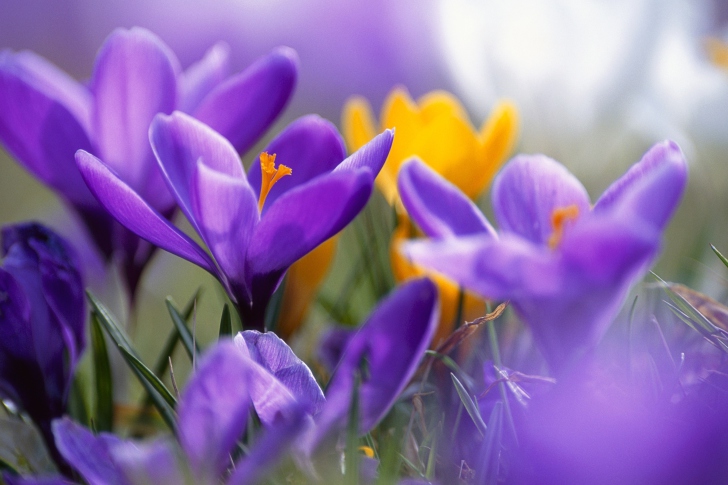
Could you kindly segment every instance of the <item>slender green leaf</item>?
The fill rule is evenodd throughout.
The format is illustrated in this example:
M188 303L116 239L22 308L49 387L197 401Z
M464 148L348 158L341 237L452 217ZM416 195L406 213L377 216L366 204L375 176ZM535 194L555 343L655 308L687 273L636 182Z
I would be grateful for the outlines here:
M227 303L225 303L222 314L220 324L219 336L220 338L232 336L232 318L229 306Z
M168 402L165 398L160 395L150 381L142 374L134 361L128 357L133 356L135 361L141 362L129 339L123 331L115 322L106 308L91 293L87 291L87 296L92 306L92 310L105 330L119 350L132 371L149 394L153 403L160 413L164 420L173 431L175 428L175 423L173 407ZM171 395L168 391L167 394Z
M479 465L479 473L482 473L482 478L477 482L489 485L496 485L498 480L498 473L500 457L502 433L503 421L503 401L497 401L494 406L490 416L482 447L481 459Z
M264 328L270 331L276 331L276 328L281 311L283 300L283 295L287 281L285 279L279 286L273 294L266 309L264 320Z
M110 363L106 344L97 313L92 313L91 318L91 338L93 355L95 392L94 420L96 429L100 431L111 431L113 426L113 382Z
M0 417L0 462L5 464L16 472L25 475L54 475L58 473L40 433L34 425L25 421L16 418Z
M710 247L722 262L722 263L728 267L728 258L725 257L715 246L711 244Z
M346 436L344 483L358 485L359 481L359 405L359 395L361 379L359 372L357 372L354 378L354 382L348 420Z
M484 436L487 428L481 416L477 405L473 400L468 392L460 381L455 375L454 373L451 373L451 378L460 399L463 405L473 421L481 435Z
M166 401L168 405L173 409L176 404L176 399L159 378L138 358L121 346L119 350L120 350L125 358L136 370L144 379L148 383L152 386L155 391Z
M195 349L194 353L199 357L200 351L199 347L195 342L191 331L187 325L183 316L175 306L171 298L167 297L165 301L170 315L175 326L179 334L179 336L186 351L191 360L193 359L193 345Z
M74 420L87 426L90 424L86 393L87 386L84 386L81 374L77 372L74 377L69 395L67 407L67 412Z

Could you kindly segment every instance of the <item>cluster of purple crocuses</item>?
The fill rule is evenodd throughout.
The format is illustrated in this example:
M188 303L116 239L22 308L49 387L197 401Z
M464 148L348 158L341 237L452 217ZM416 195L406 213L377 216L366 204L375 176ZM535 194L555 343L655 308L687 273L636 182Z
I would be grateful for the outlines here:
M445 342L433 342L439 311L437 287L427 278L412 280L391 291L358 327L334 330L321 340L319 365L307 365L264 324L274 296L290 266L350 224L366 205L397 133L389 129L349 156L335 125L313 114L294 120L259 152L249 153L285 107L296 83L296 53L281 47L234 76L228 73L228 47L218 44L186 71L156 35L138 28L113 32L100 50L90 81L80 84L32 52L0 52L0 140L9 154L61 197L86 226L90 246L78 252L52 230L32 222L3 228L0 274L0 394L5 412L0 418L2 480L8 484L174 484L339 483L724 483L728 478L728 422L722 416L728 397L726 328L707 334L685 326L668 333L653 314L636 320L652 321L672 365L667 371L649 349L632 349L631 332L640 325L630 314L625 356L600 344L613 325L632 287L643 278L658 256L664 232L687 185L687 165L679 146L669 141L656 144L592 204L583 185L559 163L543 155L519 155L505 165L490 192L498 232L467 196L416 158L403 164L397 181L403 207L426 237L406 244L403 251L414 263L446 275L500 309L459 327ZM181 393L172 392L141 360L103 304L92 298L91 319L84 298L84 251L96 250L123 275L132 304L144 269L157 246L203 268L220 282L244 328L233 337L232 324L199 356L193 335L191 376ZM99 428L98 409L84 412L77 368L92 333L96 400L103 394L107 344L118 346L170 428L164 434ZM674 294L673 312L693 327L702 315L686 300ZM179 207L204 247L172 223ZM30 446L49 457L42 465L29 458ZM670 345L683 345L677 365ZM178 321L179 341L191 330ZM240 156L251 162L246 174Z

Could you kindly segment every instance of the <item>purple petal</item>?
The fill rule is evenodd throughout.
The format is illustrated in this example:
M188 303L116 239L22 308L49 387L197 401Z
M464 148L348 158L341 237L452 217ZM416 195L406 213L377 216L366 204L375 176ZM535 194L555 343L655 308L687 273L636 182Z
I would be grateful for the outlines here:
M294 441L306 427L312 425L312 421L308 414L305 406L299 406L264 432L263 436L255 442L247 456L235 464L235 471L227 481L226 485L244 485L260 483L261 479L281 458L292 446Z
M84 128L90 103L90 96L88 92L50 64L35 55L28 53L15 54L5 51L0 54L0 139L8 152L36 177L51 187L72 203L80 207L96 208L97 204L88 190L74 165L73 156L77 149L91 149L92 145Z
M76 155L77 165L90 189L110 214L126 227L141 237L166 250L200 266L214 275L219 276L214 264L208 255L195 242L174 226L155 210L97 158L80 150Z
M355 327L335 325L322 333L318 346L317 355L318 360L326 369L331 375L335 371L351 338L355 335L358 329Z
M228 340L222 340L207 352L180 399L178 410L178 434L181 445L189 457L190 467L199 476L217 476L224 471L229 463L229 453L246 428L250 404L250 378L246 368L248 362L232 342Z
M631 211L661 229L666 225L679 203L687 181L687 165L681 150L674 142L667 141L655 145L619 179L607 189L595 204L594 211L598 213L611 210Z
M129 30L116 30L107 39L100 50L90 84L95 100L93 118L95 142L99 149L98 155L110 165L124 182L146 197L153 207L162 208L169 204L169 195L164 192L160 174L156 166L149 144L148 131L153 118L158 113L170 113L175 107L177 94L176 59L166 46L152 33L139 27Z
M197 232L202 233L196 220L192 206L192 193L196 190L194 176L199 159L210 168L236 179L246 181L241 161L230 144L220 135L202 123L181 112L176 112L169 116L159 115L153 120L149 133L151 144L167 183L169 189L175 197L179 205Z
M364 168L368 168L375 178L379 174L389 154L394 138L394 130L388 129L378 135L354 153L347 158L336 167L335 171L354 170Z
M109 449L120 441L116 436L109 434L102 434L95 436L88 430L82 426L73 422L67 417L53 422L53 432L55 436L56 446L66 461L76 469L89 485L126 485L127 483L111 456Z
M303 184L320 175L332 171L344 158L346 154L343 142L335 126L328 121L315 115L309 115L298 119L292 123L268 145L265 151L270 154L277 154L276 163L286 165L292 169L292 175L284 177L273 186L269 192L263 211L263 215L279 196L293 188ZM252 163L248 175L251 186L256 194L260 194L261 178L261 166L257 157Z
M278 48L268 55L260 59L239 74L229 79L218 86L204 99L194 113L195 117L211 127L230 141L238 153L243 153L249 150L265 132L287 104L295 85L297 74L297 57L294 51L288 48Z
M204 98L217 86L225 80L229 72L230 46L222 41L209 48L202 59L192 65L180 75L177 107L181 111L188 113L193 112Z
M404 244L404 252L415 263L442 273L465 287L474 291L485 297L496 299L516 299L525 295L537 296L557 295L563 283L563 274L558 255L544 247L536 245L511 234L502 234L499 240L489 236L475 235L446 240L420 240Z
M245 178L236 178L210 168L199 159L194 177L194 189L192 193L192 202L194 215L204 241L214 256L222 272L234 283L245 284L245 258L248 246L259 218L256 198Z
M261 365L284 385L298 401L303 403L310 414L318 414L325 401L324 396L309 367L301 360L295 354L285 342L272 332L262 333L252 330L239 333L234 342L240 346L245 345L252 360Z
M165 440L157 440L146 443L136 443L129 441L120 442L109 449L115 463L124 475L127 481L132 484L178 485L185 483L189 475L185 474L186 460L177 452L178 448L172 442Z
M427 279L418 279L402 285L376 307L367 321L350 341L337 371L327 387L326 404L318 418L313 447L333 429L343 427L349 412L356 373L360 371L364 362L366 367L359 389L360 409L359 429L361 433L367 432L383 418L413 375L431 340L439 317L439 308L436 286Z
M484 234L496 237L495 232L478 208L456 187L447 181L419 160L414 159L407 162L401 167L398 178L399 193L410 217L417 223L426 235L433 238L459 235Z
M366 171L345 171L319 177L282 195L268 210L256 228L248 253L248 261L254 273L263 275L276 272L282 272L297 260L343 228L356 216L366 203L372 190L372 175Z
M583 186L567 169L557 162L542 155L521 155L509 162L495 179L492 190L492 203L496 219L502 231L512 232L537 244L545 244L553 232L551 219L554 209L576 205L582 215L590 210L589 196Z

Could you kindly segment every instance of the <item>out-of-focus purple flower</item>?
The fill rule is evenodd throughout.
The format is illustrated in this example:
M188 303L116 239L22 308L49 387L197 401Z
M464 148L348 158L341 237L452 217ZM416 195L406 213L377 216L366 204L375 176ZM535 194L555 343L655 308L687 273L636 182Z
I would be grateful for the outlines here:
M57 446L63 456L90 485L138 485L152 483L160 485L187 483L218 483L230 466L230 455L244 432L248 423L252 392L262 387L255 384L264 370L230 341L221 341L206 354L180 399L178 407L178 443L166 438L144 443L122 440L113 435L104 433L95 436L88 430L67 418L55 421L53 427ZM247 456L235 463L235 469L224 482L230 485L252 484L259 473L283 455L307 422L305 409L293 400L282 400L273 395L281 388L269 388L267 397L272 401L285 404L276 410L277 420L271 423L251 448Z
M582 371L556 384L549 392L534 398L517 426L520 444L515 454L508 483L521 484L643 483L658 484L725 484L728 472L725 460L727 445L725 438L725 420L722 416L706 415L703 403L687 399L679 405L654 401L654 396L642 388L607 375L598 369L587 366Z
M77 164L92 192L113 216L126 227L156 245L202 267L217 277L237 306L248 328L262 329L267 304L289 266L347 225L365 205L371 193L374 179L385 161L392 143L393 133L387 130L344 161L345 152L340 135L332 124L315 116L306 116L293 123L272 141L258 163L252 165L247 176L233 146L222 136L200 122L180 112L168 116L158 115L152 124L150 131L151 142L165 180L180 207L211 252L214 260L197 244L170 223L145 196L126 183L104 162L84 151L77 153Z
M327 387L326 394L326 403L316 419L316 428L307 445L311 451L335 430L340 430L345 424L350 411L354 388L358 381L359 411L359 431L363 434L372 429L386 414L414 374L430 342L439 318L439 305L436 288L430 280L422 278L403 284L376 307L368 319L350 339L338 366Z
M318 359L326 368L329 373L333 374L340 361L346 347L349 341L357 332L357 328L346 326L336 326L324 332L320 339L317 355Z
M85 346L85 304L82 278L72 249L57 235L39 224L30 223L4 227L2 231L2 254L4 258L0 270L0 394L12 400L31 416L52 448L51 421L63 414L76 365Z
M201 61L182 73L177 59L165 44L146 29L115 30L101 47L88 86L79 83L33 52L0 52L0 140L9 152L31 173L54 190L76 210L88 227L100 251L109 259L113 256L120 259L132 295L142 270L151 255L151 247L115 223L91 195L74 163L75 151L82 149L101 157L114 173L161 213L169 217L175 208L174 201L155 162L148 138L149 125L156 114L182 109L208 124L230 140L238 153L248 150L265 131L285 106L292 92L296 78L296 57L290 49L278 49L235 76L228 77L228 48L221 44L214 46Z
M544 156L518 156L507 165L495 180L492 192L493 208L501 230L498 236L475 206L460 192L419 162L411 162L402 169L399 180L400 192L407 210L428 236L440 239L411 243L405 250L415 262L442 272L468 288L494 299L508 299L531 329L537 344L553 370L559 371L596 345L618 311L629 288L647 269L658 253L662 232L679 202L687 180L686 163L679 148L671 141L656 145L623 176L612 184L592 207L585 189L563 166Z

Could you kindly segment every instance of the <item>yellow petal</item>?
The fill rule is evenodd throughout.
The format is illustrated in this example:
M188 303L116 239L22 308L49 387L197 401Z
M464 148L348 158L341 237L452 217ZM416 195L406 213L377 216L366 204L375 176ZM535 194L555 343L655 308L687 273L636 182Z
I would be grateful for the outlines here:
M445 91L433 91L421 97L418 101L420 112L420 116L423 121L427 123L441 116L455 117L467 121L468 117L464 109L455 96Z
M364 98L356 96L349 99L345 104L342 116L342 129L344 138L350 153L354 152L360 148L373 138L376 134L375 122L370 105Z
M705 46L709 59L715 65L724 68L728 68L728 45L719 39L713 37L706 39Z
M495 174L512 153L518 136L519 128L519 118L517 108L510 101L501 101L493 110L488 120L482 125L481 132L482 147L480 155L482 170L478 172L479 177L472 182L480 187L478 193L488 186Z
M317 247L291 266L287 273L280 315L276 332L280 337L286 340L300 327L315 296L329 269L335 255L338 235L335 235Z

